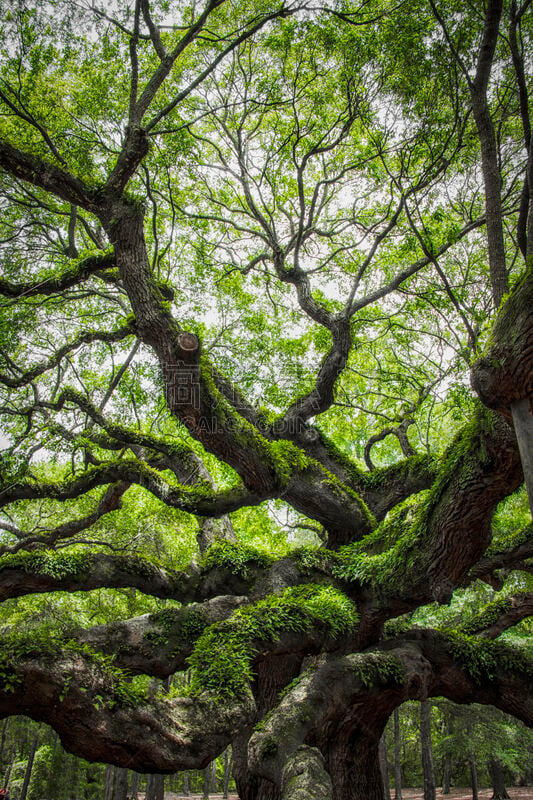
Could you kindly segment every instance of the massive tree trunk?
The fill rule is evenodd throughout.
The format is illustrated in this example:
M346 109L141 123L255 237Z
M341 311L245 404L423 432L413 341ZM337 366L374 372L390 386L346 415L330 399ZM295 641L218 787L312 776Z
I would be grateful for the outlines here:
M327 753L326 762L327 769L331 777L333 788L333 800L384 800L384 791L379 759L379 731L369 731L367 735L355 741L349 736L346 740L340 739L332 741Z
M283 657L268 657L262 661L258 668L254 690L254 694L261 717L276 704L279 693L287 683L291 676L295 676L299 673L302 662L302 656L291 654ZM235 738L232 743L234 764L233 769L235 779L240 800L281 800L282 796L280 789L268 780L257 775L250 771L248 764L248 743L253 731L253 726L247 726Z

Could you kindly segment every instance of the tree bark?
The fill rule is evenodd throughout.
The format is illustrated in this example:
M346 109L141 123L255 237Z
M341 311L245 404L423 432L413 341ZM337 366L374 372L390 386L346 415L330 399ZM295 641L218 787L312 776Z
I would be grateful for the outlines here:
M374 736L374 731L370 732L363 738L359 738L355 743L351 737L344 740L339 738L332 742L326 758L326 766L331 778L333 789L333 800L384 800L384 789L379 757L379 738Z
M402 800L402 785L401 762L401 738L399 716L399 709L395 707L393 716L394 720L394 764L395 786L395 800Z
M210 795L211 779L211 769L210 764L204 768L203 773L203 791L202 800L209 800Z
M493 789L492 800L509 800L509 795L505 786L503 770L503 766L500 760L496 756L491 756L488 763L489 775L490 773Z
M224 754L224 770L223 793L223 797L228 798L233 762L233 754L228 747Z
M436 796L436 791L434 767L431 736L431 704L427 701L422 701L420 705L420 726L421 756L423 773L424 793L424 800L435 800Z
M164 776L159 774L153 774L148 776L145 798L145 800L164 800Z
M467 718L466 729L469 744L468 745L468 755L470 776L471 780L472 796L472 800L478 800L478 782L476 760L474 750L471 743L472 741L472 735L471 722Z
M140 777L139 773L132 771L130 792L130 796L132 800L137 800L138 790L139 792Z
M118 768L116 771L116 776L114 796L114 800L127 800L128 788L128 770L125 768Z
M388 768L387 748L384 735L380 738L379 753L380 767L382 776L385 800L390 800L390 786Z
M104 789L103 800L112 800L114 784L115 771L115 767L107 764L105 772Z
M443 767L442 790L443 795L449 794L450 792L452 773L452 754L448 743L447 745L443 760ZM445 729L445 733L448 738L453 734L453 723L450 717L446 722Z
M190 792L189 781L189 776L188 772L184 772L183 775L183 793L185 796L189 796Z
M260 717L276 704L280 692L291 678L296 676L300 671L303 657L295 653L284 656L268 656L258 665L256 682L254 688L254 694ZM248 726L239 733L232 742L232 748L234 763L234 775L240 800L282 800L281 790L268 780L253 773L248 767L248 742L253 732L253 726Z
M35 735L31 747L26 769L24 777L23 783L19 800L26 800L29 785L34 762L35 754L37 749L38 739L38 735Z

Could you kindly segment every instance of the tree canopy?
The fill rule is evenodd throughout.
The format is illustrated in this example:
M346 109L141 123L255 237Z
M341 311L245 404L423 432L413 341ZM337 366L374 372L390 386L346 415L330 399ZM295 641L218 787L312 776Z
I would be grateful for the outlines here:
M530 98L532 19L530 1L449 2L212 0L201 3L138 0L117 4L28 0L3 7L0 46L0 251L0 411L4 439L0 463L1 715L24 714L53 726L67 749L83 757L154 773L203 767L232 742L240 800L354 800L383 797L377 746L388 718L403 700L443 696L457 702L493 705L533 725L533 663L527 641L532 610L533 506L533 224ZM153 681L189 670L168 693Z

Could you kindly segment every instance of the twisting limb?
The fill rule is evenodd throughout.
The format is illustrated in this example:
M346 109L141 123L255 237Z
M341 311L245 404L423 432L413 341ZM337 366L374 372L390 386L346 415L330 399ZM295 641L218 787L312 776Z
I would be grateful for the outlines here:
M533 592L522 592L517 594L505 597L488 604L469 622L461 626L461 630L466 633L473 634L489 639L494 639L509 628L523 620L533 615Z
M71 341L66 343L51 355L47 360L35 365L15 378L0 372L0 383L10 388L19 388L28 384L44 373L54 368L68 355L79 348L83 344L88 344L94 342L119 342L126 338L135 334L135 326L131 322L116 330L107 332L100 330L82 332Z
M26 532L19 530L15 530L10 525L10 532L15 534L18 540L15 544L0 546L0 555L17 552L22 549L27 550L45 547L53 548L60 541L70 538L94 525L100 518L113 511L120 509L122 496L128 488L128 484L120 482L109 487L93 512L83 517L62 524L51 530ZM0 528L5 526L0 523ZM0 600L2 594L0 588Z
M76 498L99 486L119 481L131 484L135 483L141 485L168 505L201 516L221 516L246 505L254 505L266 499L248 491L242 484L216 493L207 489L203 491L197 488L184 486L174 487L162 478L160 474L138 461L124 459L120 461L104 463L93 466L80 475L62 483L30 481L16 481L0 489L0 507L19 500L50 498L58 500L64 500Z
M239 727L255 717L255 704L250 694L226 701L223 706L214 704L211 698L175 698L171 700L164 696L148 699L132 690L127 675L87 648L75 643L45 642L28 637L24 645L19 637L15 652L10 650L10 642L4 638L2 645L2 665L5 681L9 680L9 689L5 683L0 693L0 715L24 714L35 720L46 722L56 730L66 750L90 760L112 763L139 771L172 773L179 769L201 768L223 751Z
M105 253L87 257L74 266L68 268L60 275L48 277L37 283L14 283L0 278L0 294L10 298L28 297L38 295L58 294L105 270L115 267L115 258L113 253Z
M466 583L470 583L477 579L485 580L491 583L496 588L502 588L503 582L495 573L496 570L505 569L503 570L522 569L527 560L533 558L533 525L530 525L521 532L517 537L520 543L509 549L498 552L493 552L489 551L469 572L466 579Z

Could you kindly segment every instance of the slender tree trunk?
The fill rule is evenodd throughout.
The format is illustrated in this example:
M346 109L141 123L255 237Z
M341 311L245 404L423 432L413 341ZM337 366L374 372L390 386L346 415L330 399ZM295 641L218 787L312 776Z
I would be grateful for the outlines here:
M35 754L37 749L38 739L38 735L35 735L31 747L26 769L22 787L20 797L19 795L19 800L26 800L29 785L34 762Z
M223 797L228 799L229 790L229 786L231 778L232 767L233 759L233 755L229 748L227 748L224 755L224 770L223 793Z
M211 775L212 779L211 786L211 791L214 793L218 792L217 791L217 769L216 758L211 764Z
M493 789L492 800L509 800L509 795L505 786L503 770L503 766L500 760L493 756L491 756L488 763L489 775L490 773Z
M386 744L384 735L382 735L379 745L379 755L380 767L382 776L385 800L390 800L390 786L388 770L388 764Z
M209 800L210 793L211 775L211 768L209 764L203 771L203 791L202 800Z
M114 800L127 800L128 788L128 770L125 768L118 768L116 771L116 776L114 796Z
M423 773L424 789L424 800L435 800L436 796L436 787L431 736L431 705L427 700L420 703L420 726L421 756Z
M5 741L8 728L9 721L9 717L4 720L4 723L2 727L2 731L0 745L0 764L3 760L3 754L5 745Z
M138 795L140 780L140 775L136 772L131 772L131 782L130 795L132 800L136 800Z
M452 753L449 744L446 744L446 749L443 761L443 767L442 790L444 796L450 793L452 770ZM451 718L449 718L446 723L445 730L446 737L449 739L453 733L453 723Z
M103 800L112 800L114 787L115 767L107 764L105 772L104 787Z
M5 772L3 785L4 787L8 787L10 777L12 769L13 764L13 760L11 760Z
M184 772L183 775L183 795L188 796L189 796L190 792L189 772Z
M402 800L402 785L401 762L401 741L399 717L399 712L398 708L395 708L393 717L394 721L394 764L395 786L395 800Z
M467 735L469 743L469 768L471 781L472 795L472 800L478 800L478 785L477 768L474 750L471 744L472 738L472 732L470 720L467 720L466 727Z

